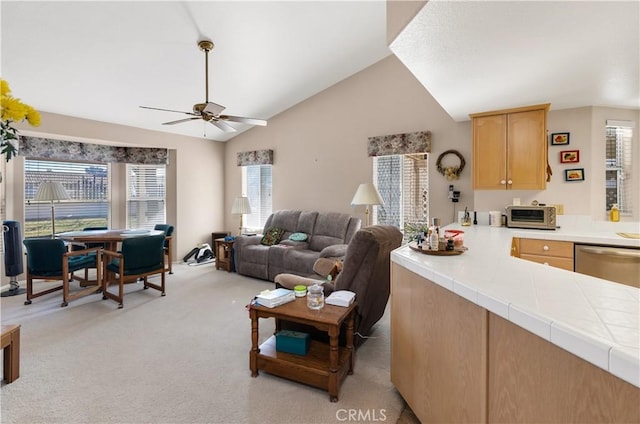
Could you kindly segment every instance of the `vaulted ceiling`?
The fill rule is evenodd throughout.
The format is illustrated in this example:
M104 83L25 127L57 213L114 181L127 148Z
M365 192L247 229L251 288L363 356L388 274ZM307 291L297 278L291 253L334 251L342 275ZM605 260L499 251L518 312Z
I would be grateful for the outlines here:
M382 0L346 1L299 1L205 1L183 2L147 1L112 2L76 1L1 1L1 76L9 82L14 95L41 111L223 141L252 127L235 123L238 133L226 133L201 120L172 125L160 124L188 116L177 113L140 109L141 105L189 112L194 104L205 101L204 53L197 48L197 41L206 37L216 44L209 56L209 100L226 107L225 114L268 119L395 52L447 112L456 120L466 120L468 113L551 101L553 109L595 105L640 108L639 2L519 1L430 1L389 48L386 42L386 2Z
M190 112L194 104L205 101L205 55L197 46L197 41L204 38L212 40L216 46L209 55L209 100L226 107L224 114L267 119L391 54L386 42L386 5L384 1L281 1L198 1L192 2L136 1L121 2L103 1L40 2L3 0L0 4L2 24L2 77L8 81L14 95L39 110L89 119L224 141L238 133L226 133L201 120L174 125L161 125L161 123L188 117L177 113L140 109L140 105ZM239 132L252 127L233 123Z

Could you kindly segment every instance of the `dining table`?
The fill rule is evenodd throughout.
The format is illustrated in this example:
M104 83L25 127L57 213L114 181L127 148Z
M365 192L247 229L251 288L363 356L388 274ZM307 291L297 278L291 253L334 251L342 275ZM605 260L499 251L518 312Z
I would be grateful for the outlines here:
M107 229L105 230L92 230L70 231L56 234L56 237L70 243L76 243L80 244L91 243L104 243L104 250L117 251L117 244L129 238L151 236L164 234L164 231L160 230L134 229Z

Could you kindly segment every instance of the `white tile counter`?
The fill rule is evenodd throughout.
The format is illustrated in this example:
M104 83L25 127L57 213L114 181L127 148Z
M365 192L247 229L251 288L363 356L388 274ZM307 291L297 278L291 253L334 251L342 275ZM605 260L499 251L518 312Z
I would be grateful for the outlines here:
M597 221L595 222L587 220L582 216L565 216L558 216L559 229L553 230L534 230L512 229L514 237L564 241L569 241L577 243L597 244L640 248L640 239L626 238L617 234L620 233L640 233L640 223L636 222L620 222L616 223L603 221Z
M458 256L433 256L414 251L405 245L391 252L391 260L409 270L504 318L554 344L640 388L640 289L516 258L510 256L512 237L532 238L640 247L640 240L619 237L605 225L602 229L591 226L587 233L571 227L554 231L509 229L502 227L477 226L465 227L453 225L446 227L465 231L464 243L469 250ZM633 233L633 225L620 231Z

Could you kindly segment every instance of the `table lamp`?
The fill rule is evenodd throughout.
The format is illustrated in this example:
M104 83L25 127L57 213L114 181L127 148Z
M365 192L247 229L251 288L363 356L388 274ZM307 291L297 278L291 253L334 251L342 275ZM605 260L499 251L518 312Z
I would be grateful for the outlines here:
M240 196L235 198L233 204L231 213L235 215L240 215L240 223L238 235L242 235L243 223L243 214L251 214L251 208L250 203L248 197Z
M383 205L384 203L376 187L371 183L364 183L360 184L351 202L351 206L362 205L366 206L365 214L366 220L366 226L370 226L369 210L369 206L374 205Z
M52 232L51 238L55 238L55 216L54 201L65 200L70 198L64 187L60 182L44 181L39 186L34 199L36 201L51 201L51 210Z

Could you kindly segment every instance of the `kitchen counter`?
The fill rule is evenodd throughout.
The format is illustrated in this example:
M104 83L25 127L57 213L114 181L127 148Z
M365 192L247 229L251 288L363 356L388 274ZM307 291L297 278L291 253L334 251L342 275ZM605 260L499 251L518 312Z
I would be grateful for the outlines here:
M512 237L542 239L547 240L570 241L576 243L581 243L640 248L640 239L630 238L625 238L617 233L632 233L636 234L640 233L640 223L632 222L620 222L616 223L603 221L597 222L588 221L580 216L558 216L559 228L555 230L536 230L512 229Z
M513 237L546 239L624 246L640 247L640 240L617 236L616 231L633 232L636 224L632 223L626 226L592 225L583 228L567 225L555 231L509 229L504 227L450 225L446 228L463 230L466 252L457 256L433 256L414 251L405 245L391 252L391 261L495 314L635 386L640 388L640 289L516 258L510 256L511 241Z

